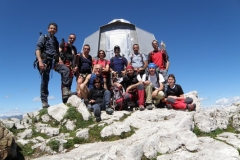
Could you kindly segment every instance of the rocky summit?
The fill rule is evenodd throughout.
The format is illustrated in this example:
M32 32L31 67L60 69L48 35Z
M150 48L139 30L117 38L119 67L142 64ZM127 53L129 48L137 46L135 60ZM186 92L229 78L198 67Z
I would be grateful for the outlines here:
M22 121L15 118L6 120L2 120L0 145L1 149L0 156L1 159L18 159L19 155L14 153L19 153L27 159L46 160L114 160L182 160L238 160L240 151L240 102L221 108L217 108L205 109L201 108L197 91L186 93L185 96L191 97L197 105L197 111L193 111L169 110L165 108L141 111L137 110L132 112L126 111L115 111L113 115L109 115L102 111L102 121L99 123L95 122L93 114L88 111L86 107L77 96L71 96L66 104L58 104L42 110L24 115Z

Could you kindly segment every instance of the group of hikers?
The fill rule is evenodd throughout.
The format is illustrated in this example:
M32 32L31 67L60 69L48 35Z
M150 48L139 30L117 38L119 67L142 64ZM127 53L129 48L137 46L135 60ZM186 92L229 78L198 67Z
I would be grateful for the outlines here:
M127 59L123 56L120 55L121 50L118 45L114 46L114 50L115 56L110 59L109 61L105 59L106 55L105 50L99 50L95 60L90 54L90 45L85 44L82 49L82 53L78 53L76 47L73 45L76 39L76 34L70 34L66 43L63 39L60 44L54 35L58 31L58 27L56 23L50 23L48 26L48 35L41 35L38 40L36 50L36 59L35 63L41 75L41 99L43 108L49 108L48 99L49 92L48 87L49 79L51 70L53 69L61 74L62 94L62 99L65 104L69 97L74 94L81 98L89 110L94 113L97 122L101 121L101 111L105 110L107 114L112 114L116 110L132 110L134 107L142 111L146 109L151 110L154 108L182 109L183 110L187 109L191 111L195 110L196 106L193 102L193 98L184 98L184 93L180 85L176 84L176 77L172 74L168 74L168 69L170 64L168 55L164 43L159 44L157 40L153 40L152 43L153 50L148 55L148 60L143 54L139 52L139 44L133 44L133 54ZM72 81L75 76L76 78L77 85L76 92L71 92Z

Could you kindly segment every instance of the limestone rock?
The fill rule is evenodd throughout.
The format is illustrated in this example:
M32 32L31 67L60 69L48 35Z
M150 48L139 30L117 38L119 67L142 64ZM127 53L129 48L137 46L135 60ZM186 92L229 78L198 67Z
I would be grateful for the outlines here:
M61 103L62 104L55 105L48 108L48 114L59 122L64 118L64 116L66 113L68 109L68 108L65 104Z
M22 132L18 134L18 137L22 139L29 138L31 138L33 133L32 129L27 129Z
M51 118L50 117L48 114L45 114L41 116L42 121L45 122L49 122Z
M76 126L74 121L71 121L69 119L65 125L68 131L69 130L74 130Z
M89 139L89 131L88 133L89 129L85 128L86 129L80 129L76 131L76 137L80 138Z
M83 102L80 102L78 106L77 107L78 112L82 114L84 120L89 120L91 116L91 115L87 108Z
M131 129L129 125L127 124L125 124L120 122L116 122L112 124L103 128L103 130L101 132L101 137L106 137L114 135L120 135L124 132L128 132L132 130Z
M217 129L218 128L222 129L226 129L228 124L229 124L229 119L228 114L229 114L226 110L219 108L221 109L213 109L203 110L199 112L197 112L194 116L194 120L195 124L201 131L206 132L210 132Z
M4 119L2 120L1 121L1 122L6 128L11 129L13 128L15 124L14 121L5 119Z
M77 96L75 95L71 95L73 96L69 97L67 103L69 103L73 106L77 107L82 103L81 99Z

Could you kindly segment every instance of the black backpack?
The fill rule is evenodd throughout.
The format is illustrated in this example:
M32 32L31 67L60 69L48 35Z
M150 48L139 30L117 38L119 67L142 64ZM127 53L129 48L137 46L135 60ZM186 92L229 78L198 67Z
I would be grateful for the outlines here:
M46 44L46 41L50 39L49 38L47 35L43 35L41 31L39 33L41 38L41 36L44 36L44 39L43 48L41 48L41 54L46 50L46 46L45 48ZM37 56L33 63L33 67L36 68L37 66L38 61ZM35 56L36 52L35 54L36 50L34 53Z

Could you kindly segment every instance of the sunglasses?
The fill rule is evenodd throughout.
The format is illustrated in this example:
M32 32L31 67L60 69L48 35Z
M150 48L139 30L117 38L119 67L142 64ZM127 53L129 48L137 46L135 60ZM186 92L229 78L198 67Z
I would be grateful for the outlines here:
M70 37L68 38L74 40L76 38L74 37Z
M90 50L90 48L84 48L84 50Z

